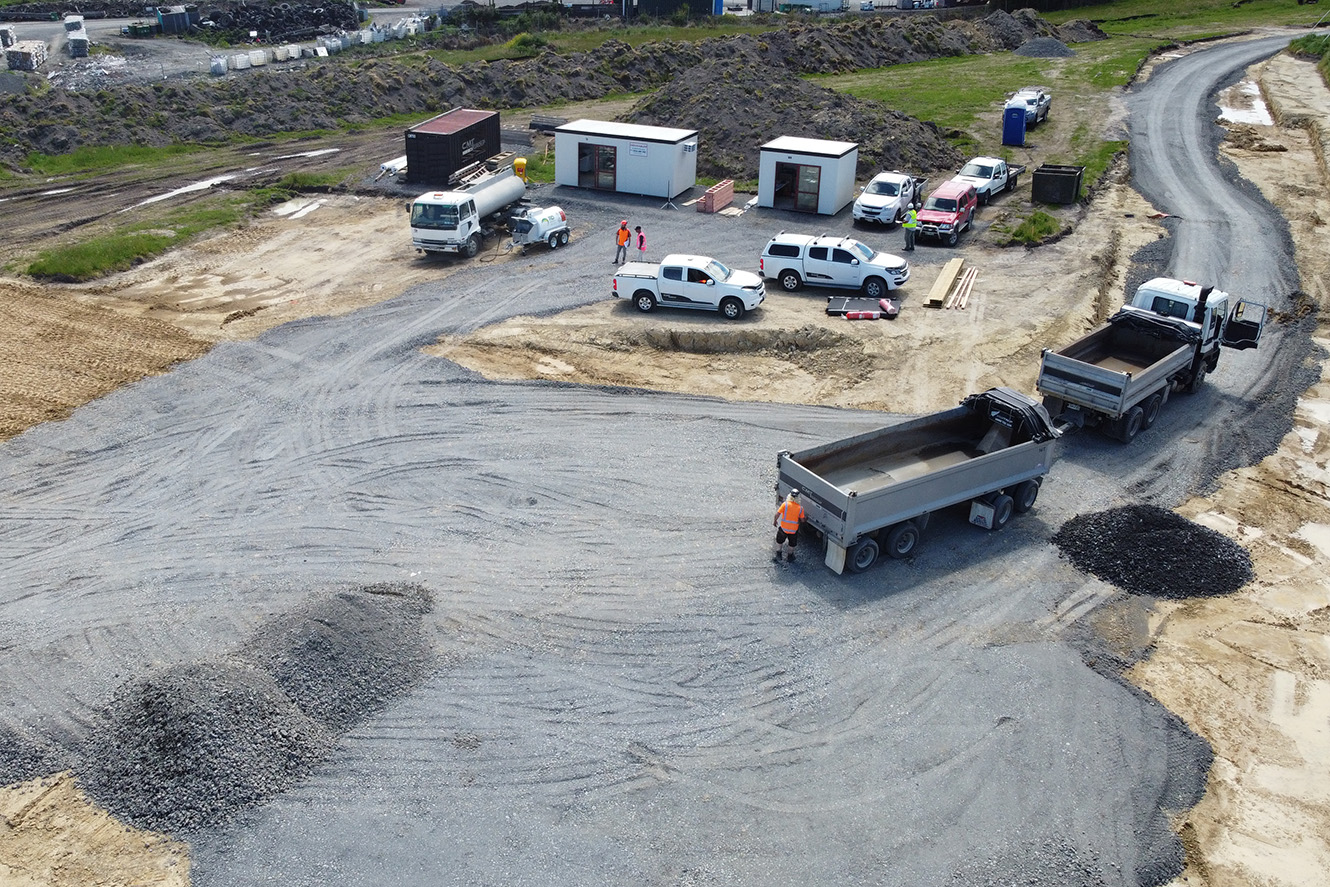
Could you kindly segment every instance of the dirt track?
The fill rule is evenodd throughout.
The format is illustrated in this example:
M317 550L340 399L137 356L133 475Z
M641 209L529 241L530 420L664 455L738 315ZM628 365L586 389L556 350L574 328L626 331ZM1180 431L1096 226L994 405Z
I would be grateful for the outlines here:
M407 839L393 863L425 884L439 843L464 839L491 876L516 884L567 880L585 858L605 859L605 881L691 880L892 881L870 863L839 869L838 859L912 859L912 881L978 883L981 873L1015 865L1088 881L1101 863L1131 866L1152 855L1134 843L1116 860L1094 859L1104 846L1072 846L1046 819L1131 830L1143 845L1152 841L1151 810L1120 798L1119 818L1106 823L1064 794L1008 795L1011 763L1076 718L1075 756L1033 760L1053 784L1088 789L1082 770L1149 787L1180 808L1188 792L1152 778L1167 761L1122 724L1172 730L1162 713L1101 681L1053 638L1112 591L1088 586L1046 553L1047 521L1090 506L1084 491L1103 489L1099 474L1129 461L1103 446L1104 463L1068 459L1033 523L1002 538L977 538L950 524L930 535L931 555L896 572L843 584L810 567L766 577L750 561L765 525L767 453L876 422L877 417L607 392L586 397L560 387L492 385L404 352L444 329L447 353L504 355L488 365L548 379L652 386L756 400L831 402L914 413L995 379L1029 389L1031 344L993 348L994 333L1020 317L1021 340L1056 338L1100 315L1127 276L1122 260L1159 233L1138 196L1116 188L1073 237L1035 254L988 252L973 312L928 313L910 301L896 325L831 322L798 297L774 297L746 331L755 354L730 364L632 342L657 324L605 301L557 314L559 298L533 286L534 270L567 286L607 252L602 236L617 208L582 204L578 242L564 254L503 257L508 285L493 288L494 269L420 262L401 249L399 207L333 200L298 220L294 212L128 274L109 292L79 291L124 313L179 317L199 339L237 341L196 363L76 414L71 436L40 430L8 445L7 503L36 518L63 510L58 496L36 490L48 452L71 472L97 447L143 449L115 462L90 501L89 538L19 551L26 569L59 575L70 549L100 564L99 551L130 551L126 565L62 579L107 606L98 622L114 638L137 618L132 647L165 650L167 659L207 654L272 608L293 605L304 593L289 561L299 551L311 579L417 572L458 594L435 628L453 665L426 694L349 739L345 758L296 794L257 813L248 831L198 840L199 883L238 883L287 858L287 884L326 868L353 877L387 833L355 834L367 812ZM1208 799L1194 812L1190 835L1199 854L1214 840L1224 853L1191 874L1217 885L1243 869L1244 842L1222 843L1228 807L1206 820ZM165 524L116 490L133 489L154 508L200 458L212 480L190 482L187 520ZM54 678L50 691L86 706L117 679L61 676L35 647L16 653ZM412 281L443 278L410 297L362 313L332 340L333 321L278 322L371 304ZM5 618L72 653L82 644L33 606L8 606ZM233 605L217 637L181 637L172 620L200 626L219 583ZM1270 564L1257 597L1298 600L1307 631L1325 627L1284 579L1291 568ZM762 353L797 318L827 344L793 356ZM817 376L833 363L862 371L892 357L900 363L859 386L827 388ZM339 231L339 249L279 262L311 226ZM654 341L730 335L713 320L677 318ZM1001 592L1002 574L1057 576L1046 592L1015 598ZM1289 443L1323 468L1314 407ZM1273 194L1297 236L1316 235L1314 220L1285 192ZM828 831L790 856L780 844L790 821ZM1099 252L1119 259L1111 287L1073 258ZM1278 133L1294 150L1239 159L1303 168L1296 133ZM706 484L643 484L645 461L669 462L666 477L707 478ZM923 292L945 251L921 252L911 293ZM182 422L164 417L206 391L215 409ZM1026 829L989 830L973 809L998 808ZM675 223L646 202L630 210L655 232ZM1047 292L1009 284L1047 260ZM1244 538L1260 532L1249 496L1235 506ZM864 833L864 816L890 821L893 845ZM770 221L735 220L744 242L759 242ZM476 331L489 317L523 312L548 316ZM1219 741L1218 779L1244 767ZM391 755L414 761L410 780L383 762L385 738ZM1201 688L1168 704L1179 712L1214 696ZM291 446L282 426L308 422L315 430ZM131 541L146 529L157 538L151 558ZM697 506L714 497L734 504L720 517ZM1303 278L1325 279L1310 250ZM926 824L907 818L917 804L935 812ZM519 822L494 829L500 810L519 813ZM355 562L328 555L329 544L357 553ZM1317 498L1269 510L1323 508ZM1159 433L1185 436L1186 415ZM325 836L310 841L309 806ZM6 686L23 708L37 696ZM533 370L521 347L545 351ZM970 687L979 672L1008 679ZM1130 631L1102 633L1131 647ZM979 370L951 358L980 356ZM779 778L746 778L754 766Z

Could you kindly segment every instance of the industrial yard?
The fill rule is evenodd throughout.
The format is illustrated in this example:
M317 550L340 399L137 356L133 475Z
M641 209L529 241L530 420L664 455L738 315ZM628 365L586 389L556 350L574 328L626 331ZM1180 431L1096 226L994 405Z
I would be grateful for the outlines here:
M296 195L239 228L204 237L126 271L79 284L0 277L0 417L4 552L12 564L0 601L8 663L1 671L0 882L26 884L196 884L469 883L1221 885L1314 883L1330 874L1326 804L1327 456L1324 130L1330 95L1310 63L1273 52L1282 35L1263 33L1155 56L1127 95L1113 95L1105 126L1123 138L1153 78L1210 51L1252 53L1219 95L1220 108L1250 107L1251 84L1278 119L1216 129L1222 168L1278 254L1235 253L1215 274L1239 282L1281 263L1298 273L1252 289L1275 310L1267 343L1229 362L1127 447L1086 430L1069 433L1034 512L998 534L938 514L918 556L835 577L812 554L786 566L769 561L775 455L953 405L965 394L1001 384L1032 393L1042 348L1072 340L1107 317L1140 281L1176 269L1192 218L1144 195L1158 187L1120 158L1086 203L1056 211L1064 232L1034 249L1000 245L1003 222L1029 212L1029 185L996 199L955 251L931 242L912 252L898 320L850 321L823 312L825 291L768 292L762 307L731 323L713 314L641 313L609 292L614 229L623 217L648 231L650 256L700 249L750 271L776 231L839 232L899 253L902 231L758 207L722 215L696 212L697 188L677 202L533 184L532 201L564 207L574 227L567 247L508 250L494 240L473 260L414 254L403 193L371 182L401 136L354 134L220 150L171 181L135 169L108 173L78 195L13 194L8 262L24 256L21 239L64 239L76 217L111 226L117 210L202 178L362 165L363 185ZM1102 561L1131 517L1153 531L1160 571L1137 584ZM965 307L925 308L930 286L956 256L977 272ZM560 116L620 119L643 110L633 98L559 106Z

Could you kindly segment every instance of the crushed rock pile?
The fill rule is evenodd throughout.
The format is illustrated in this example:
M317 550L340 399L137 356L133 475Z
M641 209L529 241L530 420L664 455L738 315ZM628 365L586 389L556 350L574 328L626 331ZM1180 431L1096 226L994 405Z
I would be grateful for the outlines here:
M85 748L80 777L93 799L133 824L169 833L189 832L224 821L297 783L326 757L339 733L360 722L418 683L432 660L420 623L432 604L430 594L419 585L371 585L320 600L262 626L249 641L227 658L167 667L120 687L106 706Z
M765 67L750 59L738 64L733 61L704 63L692 77L675 79L639 104L626 118L628 122L698 129L704 150L698 153L698 174L705 177L755 180L758 176L760 145L781 134L859 143L857 174L863 177L888 168L924 172L957 168L963 159L934 124L923 122L875 102L859 99L811 84L792 71Z
M1063 525L1051 540L1075 567L1131 593L1176 599L1232 593L1248 583L1255 577L1249 552L1220 533L1195 523L1171 511L1152 505L1134 505L1074 517Z
M1029 57L1050 58L1075 56L1075 52L1060 40L1050 37L1039 37L1026 42L1014 50L1014 54Z
M334 129L346 123L364 123L393 114L431 114L454 107L521 108L600 99L608 94L656 90L672 81L693 79L704 62L746 68L755 65L799 74L841 72L949 56L1013 49L1038 36L1086 35L1095 27L1087 22L1054 27L1026 8L1011 14L999 10L975 21L961 19L943 22L930 15L904 17L856 16L825 23L794 22L771 33L706 39L695 43L657 42L636 47L612 39L593 52L558 54L549 51L533 59L480 62L455 68L428 56L328 60L303 71L263 69L211 80L145 84L116 84L84 92L48 88L42 75L28 75L25 94L0 96L0 161L18 169L29 152L65 153L83 146L222 142L236 135L262 137L289 131ZM788 119L777 131L788 131L798 120ZM786 77L773 71L771 78L785 84ZM727 147L713 141L708 150Z

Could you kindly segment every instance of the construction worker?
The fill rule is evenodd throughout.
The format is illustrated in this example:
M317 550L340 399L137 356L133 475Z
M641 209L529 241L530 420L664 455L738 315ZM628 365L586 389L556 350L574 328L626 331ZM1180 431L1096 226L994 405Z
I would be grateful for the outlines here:
M616 234L617 248L613 264L621 264L626 262L629 242L631 238L631 233L628 228L628 220L623 220Z
M805 512L800 502L800 492L796 489L791 491L779 506L773 519L773 524L777 529L775 540L776 548L773 560L780 562L786 543L789 549L786 560L791 563L795 561L795 550L797 543L797 535L805 516Z
M915 243L918 227L917 212L918 204L911 203L902 224L905 240L905 245L904 249L907 251L913 251L915 247Z

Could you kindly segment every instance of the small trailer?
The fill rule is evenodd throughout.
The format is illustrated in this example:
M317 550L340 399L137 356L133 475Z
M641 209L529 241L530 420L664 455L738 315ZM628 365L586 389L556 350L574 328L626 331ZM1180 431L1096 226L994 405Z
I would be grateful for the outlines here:
M568 244L571 230L565 213L559 206L521 209L514 214L509 225L512 237L510 245L520 247L523 254L529 245L542 242L546 242L551 250Z
M853 573L867 570L884 550L891 558L904 558L913 553L932 512L969 501L971 523L994 531L1003 528L1014 514L1027 512L1034 506L1041 484L1056 457L1056 442L1061 433L1039 402L1003 386L967 397L958 407L796 453L785 451L778 454L777 500L798 488L806 512L805 529L826 541L826 565L839 574L848 566Z

